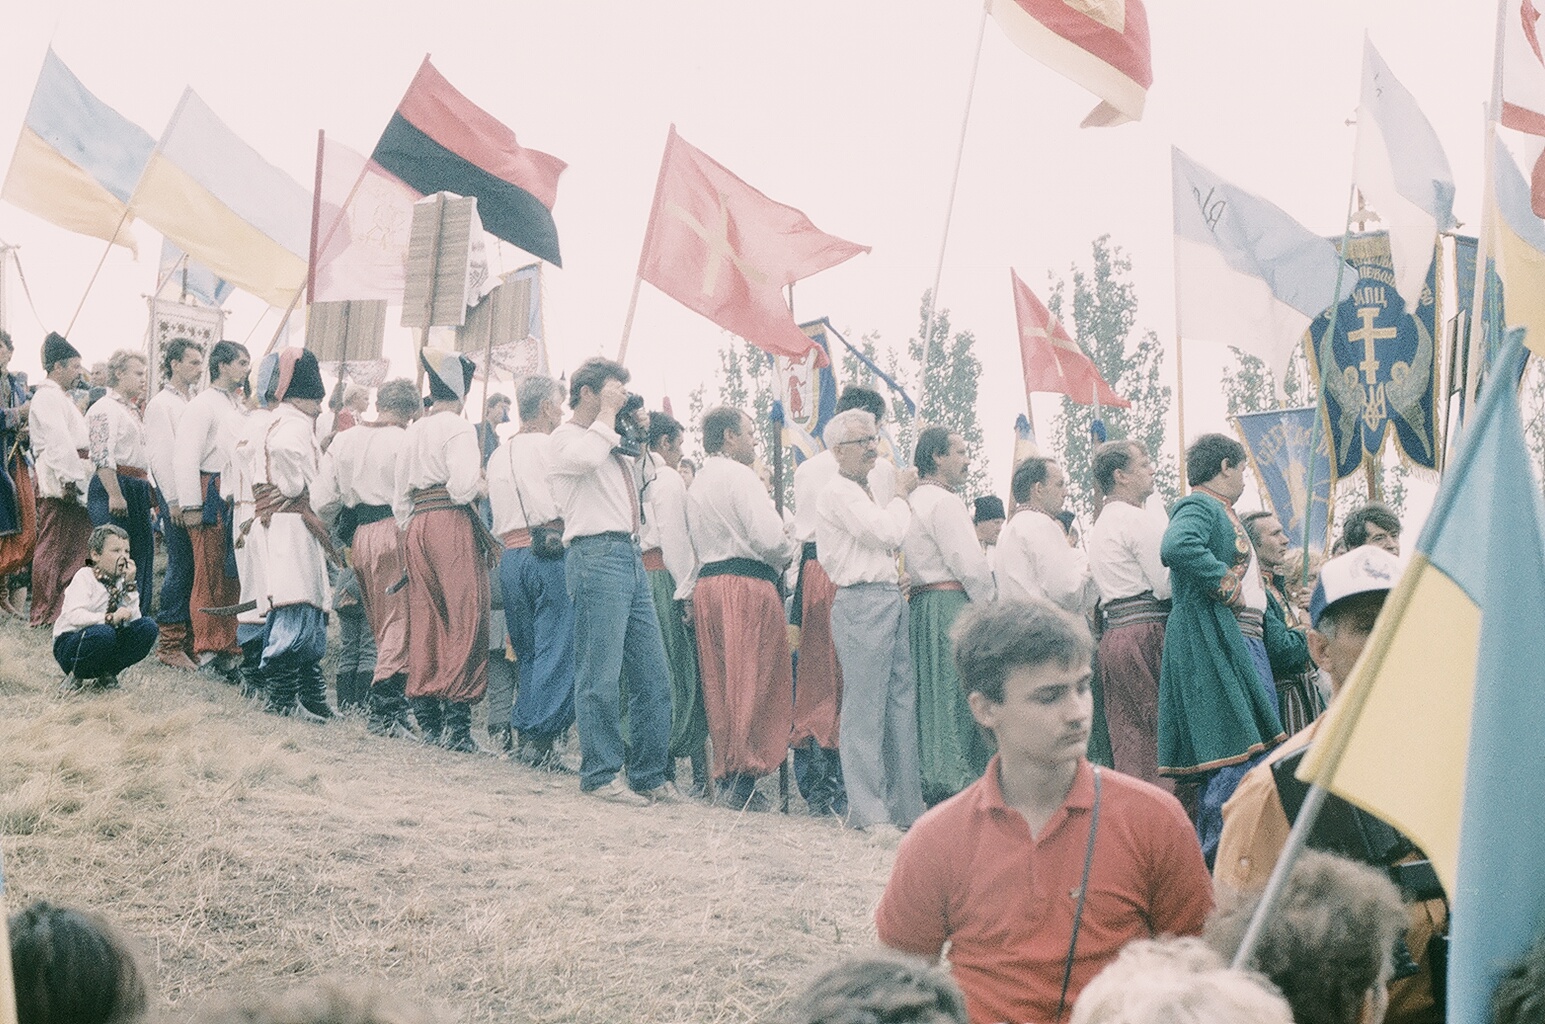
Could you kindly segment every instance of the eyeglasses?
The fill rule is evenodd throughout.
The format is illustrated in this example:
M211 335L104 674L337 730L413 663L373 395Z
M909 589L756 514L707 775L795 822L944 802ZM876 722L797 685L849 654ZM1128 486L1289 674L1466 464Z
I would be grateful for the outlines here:
M842 442L838 442L836 446L853 445L877 445L879 438L874 435L870 436L846 440Z

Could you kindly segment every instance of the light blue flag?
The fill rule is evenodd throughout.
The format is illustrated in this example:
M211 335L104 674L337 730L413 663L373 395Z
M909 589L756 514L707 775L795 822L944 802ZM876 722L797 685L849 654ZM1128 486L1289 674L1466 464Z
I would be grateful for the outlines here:
M163 240L158 277L165 282L161 294L184 293L194 297L207 306L218 308L234 288L231 284L218 276L207 267L189 257L179 266L179 262L186 254L170 240Z
M1447 549L1449 563L1469 566L1454 579L1479 609L1481 620L1460 826L1456 891L1451 896L1448 1020L1458 1022L1490 1021L1489 1003L1499 976L1523 954L1545 925L1545 771L1545 579L1545 509L1525 441L1515 386L1525 353L1514 330L1510 336L1474 422L1466 427L1476 435L1465 444L1466 486L1454 490L1455 507L1443 519L1443 536L1423 537L1418 547Z
M1321 553L1327 548L1332 467L1327 435L1315 429L1316 408L1310 407L1241 414L1233 417L1251 465L1288 537L1296 545L1304 544L1306 520L1308 527L1307 543L1310 551ZM1310 456L1311 440L1316 434L1318 443L1312 462Z
M1354 181L1388 229L1397 292L1403 297L1408 315L1416 308L1434 253L1437 233L1455 226L1452 211L1455 192L1453 176L1439 139L1413 97L1396 78L1365 35L1363 80L1357 118L1358 132L1355 152Z
M1280 380L1311 319L1350 294L1358 274L1341 260L1334 245L1303 226L1275 205L1224 180L1177 149L1172 149L1177 311L1181 338L1226 344L1264 360Z

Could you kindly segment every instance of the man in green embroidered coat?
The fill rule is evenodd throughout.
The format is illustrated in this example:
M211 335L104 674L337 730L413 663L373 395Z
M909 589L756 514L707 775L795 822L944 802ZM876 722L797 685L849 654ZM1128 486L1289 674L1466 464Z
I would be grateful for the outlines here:
M1265 600L1248 537L1231 505L1243 492L1245 453L1240 443L1220 433L1200 437L1187 452L1187 476L1193 492L1175 505L1161 547L1161 559L1171 572L1173 606L1166 627L1160 683L1158 737L1160 773L1177 779L1193 798L1203 789L1203 807L1193 808L1201 832L1208 807L1219 807L1228 794L1209 784L1221 780L1229 792L1251 760L1285 738L1279 719L1262 637Z

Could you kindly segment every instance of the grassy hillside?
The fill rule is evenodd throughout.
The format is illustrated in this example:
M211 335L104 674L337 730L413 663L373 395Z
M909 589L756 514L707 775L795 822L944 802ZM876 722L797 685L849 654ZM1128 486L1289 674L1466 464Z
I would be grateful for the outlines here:
M271 990L325 977L383 983L467 1021L758 1021L817 970L873 943L872 916L892 854L835 825L798 816L736 814L698 804L637 810L603 805L579 794L576 780L535 773L511 762L372 737L356 719L317 726L267 716L227 686L148 663L125 674L120 692L60 697L46 631L0 623L0 824L10 911L38 897L100 910L135 935L171 1017L184 1017L212 997Z

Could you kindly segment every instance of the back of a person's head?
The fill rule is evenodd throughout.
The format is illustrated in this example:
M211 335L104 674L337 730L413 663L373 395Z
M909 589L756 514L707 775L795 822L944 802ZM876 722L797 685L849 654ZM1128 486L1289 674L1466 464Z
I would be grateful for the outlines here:
M963 995L947 972L924 961L892 953L876 953L849 959L820 975L799 995L780 1019L786 1024L966 1024L968 1019Z
M1503 976L1494 994L1492 1004L1492 1024L1538 1024L1545 1019L1545 937L1541 937Z
M147 1003L147 988L135 956L125 940L107 923L94 915L40 901L12 915L8 921L19 1024L127 1024L144 1019Z
M1409 923L1398 889L1382 871L1347 859L1318 851L1302 852L1264 925L1249 964L1268 976L1289 1000L1297 1024L1357 1024L1369 997L1380 1004L1391 969L1393 949ZM1203 936L1221 955L1232 960L1241 943L1259 899L1259 893L1245 893L1222 906L1207 923Z
M440 1024L441 1018L396 994L375 989L328 981L276 995L261 995L231 1002L199 1016L200 1024Z
M1133 942L1084 988L1072 1010L1069 1024L1293 1024L1292 1012L1280 993L1261 975L1228 969L1216 952L1197 938L1167 938Z

